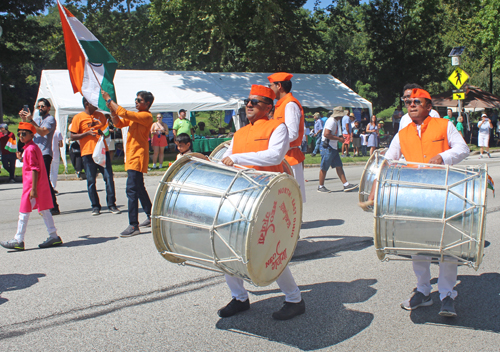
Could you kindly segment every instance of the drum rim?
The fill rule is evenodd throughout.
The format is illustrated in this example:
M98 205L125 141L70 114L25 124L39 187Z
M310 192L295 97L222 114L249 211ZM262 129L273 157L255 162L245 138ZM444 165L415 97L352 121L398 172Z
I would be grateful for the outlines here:
M375 159L378 157L383 157L385 160L385 153L387 152L388 148L383 148L385 149L380 149L376 150L368 160L366 163L361 176L359 184L358 194L359 202L363 202L367 199L364 199L365 195L362 195L361 191L366 191L363 186L365 182L365 176L368 171L372 169L375 164Z
M485 224L486 216L487 198L488 164L481 164L479 165L468 165L464 167L473 167L479 170L484 170L486 176L483 181L482 196L484 200L484 204L482 206L482 214L479 227L478 243L478 247L475 252L477 260L471 263L475 265L469 265L477 271L482 261L484 253L485 233ZM382 261L388 259L387 254L381 245L381 239L380 234L377 233L377 228L379 224L379 209L378 205L379 189L378 185L375 192L374 205L374 246L376 250L378 258ZM381 164L377 176L377 180L380 180L380 176L385 164L389 164L393 163L400 164L425 164L423 163L415 163L392 161L385 159ZM444 169L448 165L442 165ZM430 164L426 164L424 165L437 166Z
M300 206L300 220L294 246L289 256L287 264L282 267L278 275L277 274L273 280L259 280L258 282L253 279L253 270L250 270L251 266L247 265L247 271L251 280L255 285L260 287L267 286L276 281L288 265L292 258L299 240L302 221L303 209L302 196L299 185L297 188L299 197L297 206ZM268 195L272 186L284 179L291 180L296 183L296 179L285 173L273 173L277 175L266 186L266 190L260 194L256 201L258 200L259 204L262 204L262 198ZM259 236L258 231L253 231L255 227L255 221L252 221L249 227L248 226L245 249L245 253L247 260L250 260L249 252L250 248L249 244L252 238L255 242L255 237ZM250 215L252 219L256 220L256 214L260 207L254 207Z
M228 140L221 143L210 153L209 158L212 159L213 159L216 154L227 145L228 146L230 145L231 141L232 140ZM219 161L217 158L216 161Z

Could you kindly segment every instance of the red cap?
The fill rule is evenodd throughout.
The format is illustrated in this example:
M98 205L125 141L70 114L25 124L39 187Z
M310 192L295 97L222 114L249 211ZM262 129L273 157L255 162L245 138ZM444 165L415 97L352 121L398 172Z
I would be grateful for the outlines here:
M294 75L284 72L277 72L267 77L270 83L277 82L290 81L290 80L293 76Z
M272 99L270 100L274 100L276 97L276 96L272 89L269 88L262 85L252 85L250 93L250 95L256 95L266 97Z
M413 91L412 92L410 98L425 98L431 100L433 100L432 99L429 93L423 89L415 88L411 90Z
M31 123L25 122L20 122L18 128L18 130L28 130L32 132L35 134L37 133L35 128Z

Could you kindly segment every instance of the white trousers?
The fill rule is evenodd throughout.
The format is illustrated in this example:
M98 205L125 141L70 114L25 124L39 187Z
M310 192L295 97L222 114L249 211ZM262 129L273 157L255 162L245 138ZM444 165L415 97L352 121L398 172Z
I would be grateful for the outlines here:
M276 281L281 290L285 295L285 301L292 303L299 303L301 300L301 294L300 290L296 284L293 277L291 272L288 265ZM248 293L244 286L244 282L242 279L232 276L226 274L225 276L227 285L228 285L231 291L232 297L242 302L248 300Z
M292 169L294 174L294 177L299 185L302 195L302 199L304 204L306 201L305 182L303 164L301 163L291 166Z
M454 263L439 263L438 289L440 296L440 300L442 300L449 294L451 294L451 298L455 299L459 293L453 289L457 281L457 275L458 265ZM431 277L430 267L431 263L422 261L413 261L413 269L417 279L417 290L427 296L430 294L432 288L430 283ZM418 260L430 260L431 257L415 255L411 259ZM452 260L450 257L448 260Z
M15 239L20 242L24 241L26 231L29 218L31 213L21 213L20 211L19 216L18 225L18 229L16 234ZM50 209L47 209L39 212L43 219L50 237L57 238L58 236ZM36 205L35 204L35 199L31 199L32 206Z
M58 154L56 158L56 153L54 153L54 156L51 163L50 177L50 181L54 189L56 188L56 187L58 176L60 158Z

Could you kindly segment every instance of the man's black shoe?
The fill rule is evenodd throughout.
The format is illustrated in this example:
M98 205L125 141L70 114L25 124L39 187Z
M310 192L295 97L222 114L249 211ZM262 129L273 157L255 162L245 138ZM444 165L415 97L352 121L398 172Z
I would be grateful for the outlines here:
M249 298L248 300L242 302L234 298L229 302L230 303L223 308L221 308L218 312L218 314L221 318L230 317L240 312L248 310L250 307Z
M51 209L50 212L52 216L59 215L60 213L60 211L58 207L55 207Z
M305 313L305 304L304 300L301 300L301 301L297 303L285 302L282 308L278 311L273 313L272 317L277 320L288 320L293 318L298 315Z

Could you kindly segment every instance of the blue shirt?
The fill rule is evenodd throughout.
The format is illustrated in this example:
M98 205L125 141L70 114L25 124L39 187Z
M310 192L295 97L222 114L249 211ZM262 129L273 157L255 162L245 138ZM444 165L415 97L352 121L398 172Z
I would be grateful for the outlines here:
M314 133L316 134L321 130L323 129L323 123L321 119L317 119L316 121L315 119L314 128Z
M323 116L320 120L322 121L323 127L325 125L327 120L328 120L328 117Z
M53 137L56 127L56 122L54 117L49 114L45 115L47 116L42 117L39 115L33 117L33 119L38 126L47 128L50 132L44 136L39 135L38 133L34 135L33 141L40 149L42 151L42 155L48 155L53 156L52 147L52 141Z
M350 118L348 115L344 115L342 119L342 134L350 134Z

